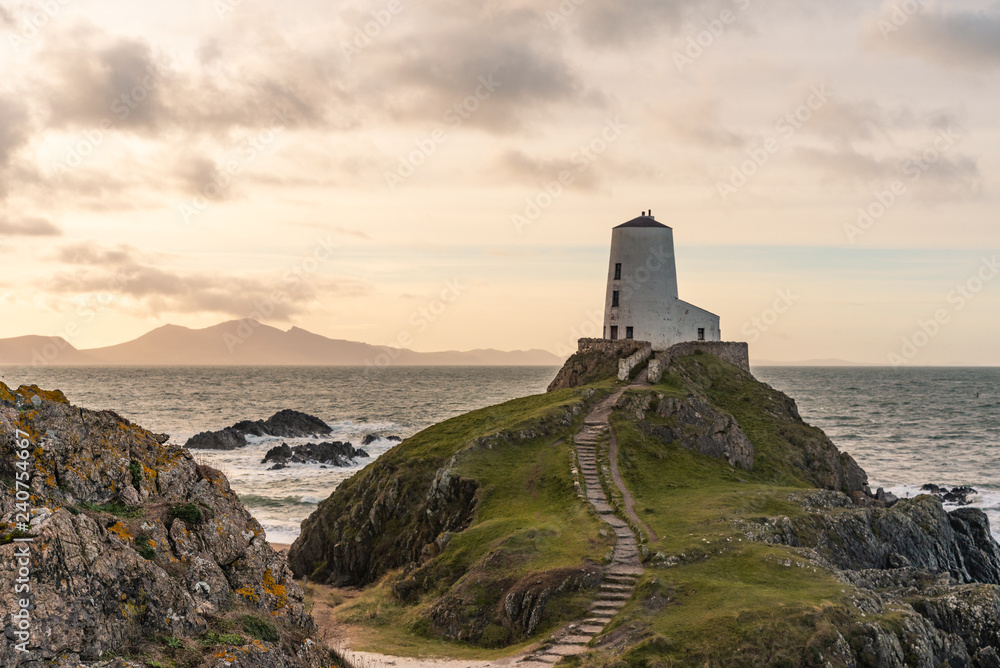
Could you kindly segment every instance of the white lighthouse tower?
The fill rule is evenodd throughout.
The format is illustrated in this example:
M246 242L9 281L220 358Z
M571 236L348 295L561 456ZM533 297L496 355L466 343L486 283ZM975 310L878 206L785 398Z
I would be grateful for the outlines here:
M604 324L604 339L633 339L650 342L654 350L663 351L678 343L690 341L721 341L720 317L679 299L672 229L656 221L650 212L643 215L613 229Z

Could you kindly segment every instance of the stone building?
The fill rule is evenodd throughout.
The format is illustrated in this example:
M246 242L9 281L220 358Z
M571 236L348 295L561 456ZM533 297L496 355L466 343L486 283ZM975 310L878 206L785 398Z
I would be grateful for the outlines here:
M651 342L653 350L663 351L678 343L693 341L721 341L720 317L679 299L672 228L656 221L650 212L613 228L603 334L605 340L632 339Z

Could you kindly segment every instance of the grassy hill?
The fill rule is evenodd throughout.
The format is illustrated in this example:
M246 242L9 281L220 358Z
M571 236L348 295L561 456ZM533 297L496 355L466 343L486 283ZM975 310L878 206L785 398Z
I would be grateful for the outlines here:
M659 385L626 388L610 418L618 444L618 464L639 516L655 533L642 547L645 573L629 603L583 655L563 662L588 667L729 666L989 666L1000 634L1000 553L979 510L944 511L939 501L927 497L888 506L867 494L865 472L822 433L801 420L793 400L710 354L696 354L674 360ZM572 440L589 408L620 386L612 379L600 379L588 385L521 399L455 418L418 433L343 485L307 520L289 558L294 571L315 581L363 588L333 610L336 621L366 628L364 649L390 653L487 659L516 654L567 622L581 619L599 583L614 540L579 494L572 473ZM749 441L753 452L734 464L723 454Z

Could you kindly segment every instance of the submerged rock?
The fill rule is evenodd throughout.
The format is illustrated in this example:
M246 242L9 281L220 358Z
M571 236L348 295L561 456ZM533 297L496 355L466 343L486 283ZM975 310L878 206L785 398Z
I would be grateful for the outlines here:
M307 640L317 629L303 606L303 592L293 579L284 559L268 545L262 527L244 508L221 471L197 464L186 449L161 443L159 437L112 412L81 409L36 393L43 401L20 408L8 401L0 406L0 581L10 583L17 579L19 543L9 542L19 514L13 491L16 433L27 432L32 454L30 487L32 508L30 585L33 602L28 654L15 653L13 642L0 643L0 665L86 665L112 653L167 664L165 645L153 639L170 637L190 647L199 647L206 634L224 628L236 636L233 665L315 668L337 662L336 657ZM12 586L0 589L0 614L7 639L17 638L11 616L20 609ZM184 665L216 666L217 658L207 655ZM11 391L0 383L0 396L7 397ZM270 639L259 637L262 627Z
M289 463L318 463L344 467L353 465L355 460L359 458L369 458L369 454L364 450L354 448L352 443L337 442L310 443L291 447L284 443L269 450L261 463L276 462L282 469Z
M269 436L291 438L331 434L332 429L324 422L313 416L293 410L285 409L265 420L251 421L242 421L218 431L201 432L190 438L185 445L189 449L198 449L231 450L247 446L246 436Z

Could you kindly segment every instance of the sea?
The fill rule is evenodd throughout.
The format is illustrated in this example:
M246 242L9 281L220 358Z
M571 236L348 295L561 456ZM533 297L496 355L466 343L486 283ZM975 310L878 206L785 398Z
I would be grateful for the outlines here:
M514 398L544 392L558 368L541 367L14 367L0 367L0 380L13 387L26 383L62 390L76 406L112 410L153 432L169 434L171 443L183 444L197 432L220 429L244 419L264 419L286 407L321 417L333 430L324 440L351 441L356 447L370 433L376 440L364 448L371 456L345 468L296 463L276 472L260 462L268 449L282 442L294 445L311 439L251 438L249 447L233 451L193 451L196 459L223 471L246 506L261 523L273 543L289 543L297 537L300 523L341 483L396 445L388 436L407 437L442 420ZM971 486L979 491L972 504L988 513L994 535L1000 540L1000 368L856 368L757 367L756 377L795 398L804 420L823 429L840 449L848 452L867 470L873 490L880 486L902 498L919 494L921 485Z

